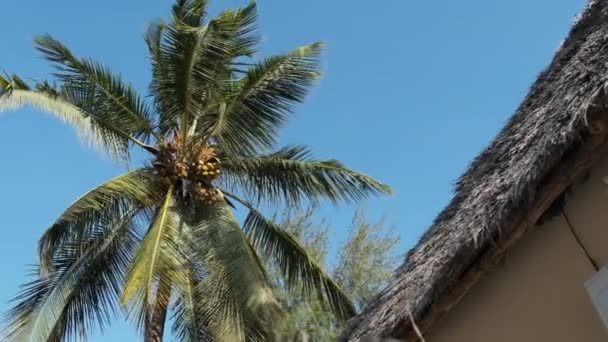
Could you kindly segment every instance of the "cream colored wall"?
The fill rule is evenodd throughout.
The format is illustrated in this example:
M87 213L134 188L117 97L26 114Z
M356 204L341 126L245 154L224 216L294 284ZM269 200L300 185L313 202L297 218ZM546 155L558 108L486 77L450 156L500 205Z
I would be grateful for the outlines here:
M608 341L608 335L586 293L584 283L595 271L576 242L563 217L559 216L532 231L525 238L512 248L506 258L505 263L483 279L449 313L436 323L426 337L428 342L504 342L508 341L535 342L591 342ZM602 182L602 178L608 175L608 157L594 168L588 181L575 189L567 204L565 211L583 243L600 267L608 263L608 186Z

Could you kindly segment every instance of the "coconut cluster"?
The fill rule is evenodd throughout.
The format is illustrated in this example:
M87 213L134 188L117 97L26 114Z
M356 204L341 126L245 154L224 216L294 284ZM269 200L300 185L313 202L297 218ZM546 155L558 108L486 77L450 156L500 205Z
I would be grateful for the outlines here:
M210 204L214 202L218 202L223 199L223 195L221 191L217 188L209 187L199 183L193 183L192 187L191 192L194 196L200 200L205 201Z
M212 181L219 176L221 172L218 163L217 158L213 157L208 159L202 158L197 160L191 164L191 171L197 179L204 179L208 181Z
M184 155L180 155L180 149L175 147L175 144L170 143L160 147L156 160L153 165L157 173L158 174L173 183L177 182L180 179L185 179L189 177L188 164Z
M213 147L207 146L188 146L184 148L182 140L177 134L169 143L159 145L157 156L153 165L157 174L165 178L168 182L173 183L180 181L184 182L189 190L190 194L194 197L204 201L217 201L222 199L221 191L213 187L212 183L221 173L216 151Z

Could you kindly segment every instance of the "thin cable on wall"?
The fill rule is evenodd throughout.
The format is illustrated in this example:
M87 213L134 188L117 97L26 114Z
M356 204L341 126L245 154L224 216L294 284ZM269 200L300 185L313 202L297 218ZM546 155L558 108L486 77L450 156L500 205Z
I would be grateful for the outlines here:
M599 267L598 265L593 259L588 251L585 247L570 220L563 207L562 206L561 213L566 223L575 239L577 243L583 251L586 257L590 263L596 271L599 271Z

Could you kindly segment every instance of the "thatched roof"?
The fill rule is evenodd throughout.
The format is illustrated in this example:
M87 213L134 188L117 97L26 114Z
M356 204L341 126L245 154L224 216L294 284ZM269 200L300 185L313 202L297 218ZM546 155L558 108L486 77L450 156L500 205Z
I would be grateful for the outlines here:
M360 315L351 320L341 339L355 341L367 334L386 337L390 336L413 340L411 318L425 331L464 296L477 280L501 259L505 251L529 229L533 229L541 217L560 199L571 184L589 169L606 143L606 94L605 85L608 78L608 0L590 1L579 17L550 64L539 76L521 105L495 139L473 162L457 183L454 197L406 257L404 264L398 268L389 284Z

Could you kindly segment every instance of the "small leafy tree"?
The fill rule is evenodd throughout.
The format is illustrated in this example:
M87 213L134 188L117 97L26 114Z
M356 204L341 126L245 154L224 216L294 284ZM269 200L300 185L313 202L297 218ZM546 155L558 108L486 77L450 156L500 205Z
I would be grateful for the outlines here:
M387 226L384 220L369 223L364 208L358 209L348 230L348 239L337 249L337 265L333 268L328 265L328 255L330 251L328 246L329 226L325 220L316 223L313 219L313 210L309 208L305 210L288 210L283 216L281 226L293 236L320 264L324 264L336 281L353 302L357 310L361 309L380 289L389 278L396 264L396 258L393 252L393 248L399 239ZM291 291L281 279L275 267L271 266L275 286L279 288L279 299L287 312L287 318L279 339L286 341L322 341L330 341L343 329L343 322L336 320L321 300L308 301L295 291Z
M339 262L333 273L334 278L353 301L357 310L361 310L366 303L376 295L385 282L389 279L396 264L396 261L391 249L398 243L399 239L387 226L383 219L376 222L370 222L366 219L364 209L360 209L354 215L353 222L349 230L349 238L340 251Z

